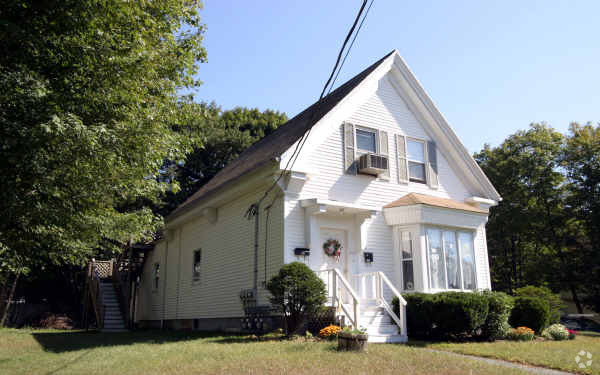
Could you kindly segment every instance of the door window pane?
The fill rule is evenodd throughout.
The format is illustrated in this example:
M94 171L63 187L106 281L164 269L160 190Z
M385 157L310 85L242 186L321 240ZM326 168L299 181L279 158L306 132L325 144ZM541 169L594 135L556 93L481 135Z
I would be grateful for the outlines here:
M356 129L356 134L357 148L362 151L373 152L371 153L376 153L376 137L374 132L364 130L360 129Z
M463 287L466 289L476 289L476 274L475 265L474 248L472 234L463 232L459 232L459 243L461 251L462 260L463 282Z
M448 289L460 289L460 282L458 264L458 253L456 241L456 236L454 231L443 231L443 244L445 255L446 269L448 284Z
M434 289L445 289L444 263L441 240L441 230L432 228L427 230L428 254L429 259L431 284L430 287Z

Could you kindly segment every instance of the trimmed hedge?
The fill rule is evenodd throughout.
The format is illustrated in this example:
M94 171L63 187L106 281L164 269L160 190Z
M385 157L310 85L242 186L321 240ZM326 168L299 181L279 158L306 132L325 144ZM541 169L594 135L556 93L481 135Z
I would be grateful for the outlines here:
M482 336L487 339L492 341L501 338L503 338L510 329L508 321L514 306L514 298L502 292L485 291L481 293L488 299L488 316L482 328Z
M446 338L453 338L480 337L493 340L502 336L508 325L507 321L512 305L512 299L504 293L492 292L475 293L452 292L445 292L435 294L413 293L403 296L407 301L407 318L408 335L412 337L429 338L435 337ZM394 310L398 313L399 307L398 299L392 301Z
M537 334L541 334L544 328L548 326L550 319L550 306L548 301L537 297L515 297L515 305L510 315L509 322L513 327L517 327L524 326L533 329Z
M561 298L559 294L553 293L549 288L545 287L540 287L530 285L515 289L515 297L535 297L544 300L548 301L549 305L550 313L549 324L554 324L560 322L561 313L561 309L566 307Z

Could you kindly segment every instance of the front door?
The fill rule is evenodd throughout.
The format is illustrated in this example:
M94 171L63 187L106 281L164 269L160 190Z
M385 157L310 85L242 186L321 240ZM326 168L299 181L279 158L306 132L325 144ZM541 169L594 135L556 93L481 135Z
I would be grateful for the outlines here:
M322 258L323 260L320 269L338 268L344 275L347 279L348 269L348 249L346 245L346 231L338 229L321 228L321 246ZM339 257L326 255L324 248L323 250L323 244L330 240L335 240L341 244L341 249Z

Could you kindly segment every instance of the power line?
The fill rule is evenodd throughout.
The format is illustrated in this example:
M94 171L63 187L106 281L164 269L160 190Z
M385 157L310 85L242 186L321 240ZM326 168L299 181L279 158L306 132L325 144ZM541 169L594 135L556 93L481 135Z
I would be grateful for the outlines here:
M363 18L362 19L349 47L335 76L332 82L327 94L329 94L333 88L338 77L339 73L340 73L347 58L362 27L364 22L366 19L371 8L373 4L374 0L371 0L371 1L367 9Z

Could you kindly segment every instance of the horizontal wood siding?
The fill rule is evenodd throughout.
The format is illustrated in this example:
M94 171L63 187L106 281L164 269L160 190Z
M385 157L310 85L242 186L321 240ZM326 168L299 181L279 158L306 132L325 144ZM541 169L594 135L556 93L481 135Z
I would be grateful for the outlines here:
M154 265L158 262L161 268L161 278L164 274L165 242L161 240L149 254L144 264L143 272L141 277L138 298L138 304L136 310L137 320L159 320L162 314L163 288L162 280L160 281L158 290L154 288Z

